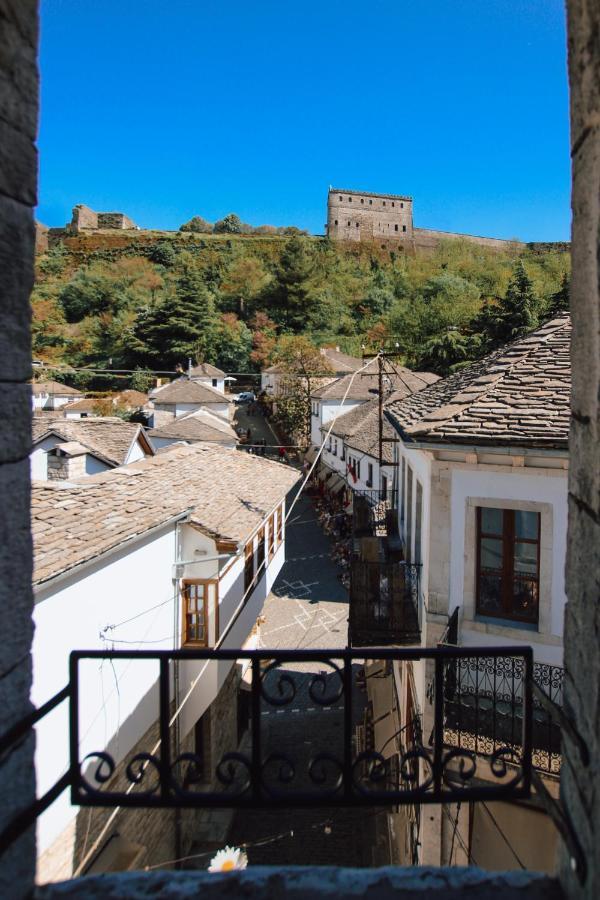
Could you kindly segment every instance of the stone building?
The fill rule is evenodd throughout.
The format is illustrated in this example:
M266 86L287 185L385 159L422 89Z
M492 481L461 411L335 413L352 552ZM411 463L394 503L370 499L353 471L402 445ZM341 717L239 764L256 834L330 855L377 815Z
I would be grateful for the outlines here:
M135 224L128 216L120 212L97 212L82 204L78 204L73 208L72 215L72 220L67 226L66 230L71 233L76 234L83 232L103 230L128 230L137 228Z
M403 251L434 250L444 239L462 239L495 250L505 250L521 242L413 227L413 200L411 196L356 191L330 188L328 195L328 211L326 233L331 240L362 243L391 242Z

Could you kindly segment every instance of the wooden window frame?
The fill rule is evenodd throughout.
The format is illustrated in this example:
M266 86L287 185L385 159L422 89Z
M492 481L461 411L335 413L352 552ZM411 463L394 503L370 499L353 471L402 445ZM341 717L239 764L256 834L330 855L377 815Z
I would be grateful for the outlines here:
M476 614L495 619L502 619L532 625L539 626L541 534L541 514L535 510L520 510L519 509L487 507L476 507ZM535 576L530 576L530 580L535 580L537 588L536 618L521 615L514 609L514 586L515 582L514 561L514 543L534 544L537 548L537 564ZM492 611L480 608L481 566L481 545L484 538L502 541L502 567L499 571L501 582L501 611ZM537 515L537 539L517 537L515 530L515 513L524 511ZM502 534L482 531L482 509L498 509L502 514L503 527Z
M268 529L269 533L268 542L268 558L269 562L272 560L275 553L275 521L276 511L274 511L269 518L268 523Z
M246 545L244 551L244 595L249 595L255 584L255 561L254 538L252 538Z
M265 543L265 529L264 526L258 531L257 538L258 542L256 552L256 578L259 579L266 569L267 553Z
M281 546L283 539L283 529L284 509L283 504L277 509L277 547Z
M209 623L210 621L209 610L209 588L214 585L215 589L215 633L218 640L219 627L218 618L219 584L219 579L182 579L180 593L182 604L181 645L186 646L192 645L202 647L210 647ZM203 627L205 637L204 640L188 639L187 608L187 597L186 588L201 585L205 587Z

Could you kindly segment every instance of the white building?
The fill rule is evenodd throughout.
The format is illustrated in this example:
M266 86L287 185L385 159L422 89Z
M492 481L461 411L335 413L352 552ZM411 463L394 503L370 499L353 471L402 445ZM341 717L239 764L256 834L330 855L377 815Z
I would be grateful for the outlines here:
M177 447L124 468L68 482L33 484L32 523L35 551L35 595L32 702L39 707L63 687L69 676L69 653L76 649L176 649L182 646L240 648L249 640L270 588L285 559L285 496L299 476L287 467L232 450L199 445ZM136 752L156 752L158 667L153 661L141 659L82 663L79 672L79 759L102 751L110 754L117 768L106 788L125 784L124 767ZM44 881L69 876L84 860L100 834L102 839L92 855L106 854L107 860L95 860L95 872L110 864L109 842L118 835L122 867L173 858L175 812L167 811L122 810L103 835L108 815L103 809L77 811L64 792L38 820L39 877ZM172 665L173 705L181 710L173 733L174 753L196 749L207 761L206 779L211 782L224 738L230 748L236 741L236 705L240 676L234 663L185 661ZM69 722L64 703L36 727L36 775L40 794L56 781L69 761ZM85 777L93 784L97 762L85 766ZM187 819L182 829L193 828L193 821Z
M200 380L190 380L186 376L154 390L150 393L150 404L152 411L152 428L159 428L175 418L201 409L205 409L229 422L232 415L232 402L222 391Z
M188 379L214 388L222 393L225 393L225 385L226 373L218 368L208 363L201 363L188 369L187 376Z
M371 400L379 393L378 360L374 358L365 370L353 376L347 375L320 387L311 394L311 445L319 447L322 441L322 427L328 424L340 414L353 409ZM402 396L407 396L438 380L438 376L431 373L415 373L404 367L395 365L392 370L383 376L383 387L386 399L393 393L398 393Z
M34 418L32 425L31 478L37 480L70 478L86 474L90 475L133 462L154 454L154 446L141 425L127 422L115 417L86 418L81 420L51 419L46 417Z
M113 410L119 409L131 413L144 411L148 403L148 396L140 391L132 390L124 390L108 396L98 397L87 397L68 404L63 407L63 413L66 419L78 419L112 414Z
M393 445L396 439L394 430L385 416L382 417L382 461L379 455L379 402L377 398L358 405L338 417L328 437L329 425L321 426L322 438L325 442L321 457L321 471L330 471L338 474L345 482L349 491L370 492L374 499L376 495L385 498L393 489L395 471Z
M310 383L305 386L311 390L329 383L337 378L356 371L363 365L361 360L343 353L337 348L321 348L320 353L323 360L324 375L320 376L316 374L310 377ZM274 399L274 409L276 409L276 398L286 395L290 378L303 376L291 374L279 362L261 371L261 391Z
M387 414L397 433L398 523L406 563L420 570L417 602L421 644L431 647L448 640L447 625L457 610L458 628L450 642L468 646L533 647L535 676L562 703L563 618L566 599L564 572L567 526L570 369L570 319L564 316L418 393L388 405ZM552 870L556 858L557 834L549 819L534 805L528 809L497 803L493 819L478 804L422 817L420 862L437 865L447 862L452 830L485 868L518 868L514 855L507 854L506 833L511 837L526 868ZM503 687L494 687L496 676L456 665L451 691L469 697L483 717L498 705L505 718L510 716L511 703L519 703L523 684L505 671ZM400 686L401 728L419 717L425 738L433 729L433 709L427 688L432 682L432 668L421 662L399 666L394 677ZM534 755L550 792L557 795L560 748L536 750L534 730ZM491 751L496 745L490 731L483 734ZM474 734L468 733L465 746L472 749ZM462 851L451 862L468 860ZM452 738L462 748L460 732Z
M56 410L83 397L82 392L76 389L55 381L33 382L31 386L32 392L32 408L34 411L39 410Z

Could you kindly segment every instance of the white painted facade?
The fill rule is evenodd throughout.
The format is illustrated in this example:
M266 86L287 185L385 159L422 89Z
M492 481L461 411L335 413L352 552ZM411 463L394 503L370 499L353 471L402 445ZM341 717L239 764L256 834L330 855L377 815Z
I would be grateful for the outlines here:
M321 432L321 427L329 423L340 414L344 414L368 401L360 400L347 400L342 406L342 399L320 399L313 397L311 400L311 443L318 448L321 444L324 436Z
M262 524L266 549L263 572L257 572L258 528L248 539L253 541L256 577L253 589L244 591L244 546L227 558L213 559L219 555L215 541L184 522L185 514L64 576L55 578L35 591L32 703L39 707L65 686L69 677L69 653L77 649L165 649L181 647L183 631L182 579L214 579L218 582L217 605L211 606L208 618L209 647L243 648L285 559L285 507L283 501ZM140 659L109 662L93 660L80 664L79 703L80 761L89 753L107 750L118 764L158 718L158 663ZM182 741L217 695L234 662L193 663L180 663L178 704L194 685L180 715ZM39 796L55 783L69 762L68 703L63 703L36 726L36 773ZM74 820L79 808L72 806L66 791L38 819L38 856L48 849ZM269 554L269 519L274 518L274 553ZM282 516L281 541L277 541L278 516ZM86 771L90 780L95 767L91 761Z
M47 454L58 445L65 443L65 439L57 435L52 434L34 444L30 456L31 476L32 480L47 480L48 465ZM85 474L90 475L109 470L115 466L96 456L90 450L85 459ZM129 450L123 465L132 463L144 458L145 454L142 446L139 440L134 440Z
M422 562L421 585L425 615L423 619L423 641L430 645L439 639L441 625L457 606L460 611L460 642L466 646L515 644L533 647L535 661L562 666L563 615L566 601L564 571L566 549L568 485L567 454L558 452L543 455L538 451L492 450L446 452L418 449L398 441L398 495L399 529L405 543L407 559ZM520 509L538 512L540 516L539 620L537 625L479 615L475 609L477 542L475 519L477 507ZM416 546L417 518L417 496L422 492L420 548Z
M32 391L32 410L55 410L61 408L67 404L81 399L81 392L69 393L68 388L66 393L39 392L34 394Z
M232 416L232 405L226 398L222 403L218 402L204 403L162 403L155 399L152 405L152 420L151 427L159 427L163 425L177 417L202 409L216 415L229 422Z
M383 475L387 480L387 491L392 489L395 468L393 464L385 464L380 466L378 457L357 450L348 445L342 438L333 434L326 441L321 456L322 463L329 469L339 474L346 482L349 489L353 491L380 491L384 488Z

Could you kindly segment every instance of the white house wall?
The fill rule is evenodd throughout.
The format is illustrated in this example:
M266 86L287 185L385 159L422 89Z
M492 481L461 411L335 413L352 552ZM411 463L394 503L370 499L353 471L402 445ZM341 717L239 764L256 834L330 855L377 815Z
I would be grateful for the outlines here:
M32 480L47 480L47 472L48 468L47 457L48 452L58 445L64 443L64 439L54 435L50 435L35 446L30 455L31 473ZM109 470L110 466L91 454L86 454L85 469L86 474L95 474Z
M64 687L68 680L69 653L75 649L140 649L148 646L157 649L173 647L174 632L172 565L176 556L176 527L172 524L161 533L128 547L90 568L80 576L40 591L37 595L34 613L33 670L32 702L38 707ZM156 686L158 665L148 660L116 661L112 665L94 660L82 665L80 676L80 758L91 752L107 748L120 761L157 717ZM38 796L48 789L65 770L69 759L69 728L67 703L63 703L36 726L36 769ZM65 791L38 820L38 851L42 853L62 831L77 812ZM99 637L106 627L116 624L158 606L130 623L105 631L106 641Z
M233 618L237 616L233 625L221 645L225 649L242 647L262 610L266 598L285 561L285 527L282 542L269 563L268 558L269 535L267 522L265 529L266 552L265 557L266 569L243 604L244 592L244 551L226 569L219 582L219 630L222 635ZM182 661L180 673L180 689L183 697L191 689L191 694L182 711L180 723L182 738L188 733L206 710L220 689L233 664L225 661L213 662ZM185 577L208 578L215 577L215 564L208 561L204 564L192 566L196 574L186 571ZM183 545L187 554L197 542L199 548L208 550L208 544L201 544L202 536L194 537L187 527ZM256 565L257 535L253 539ZM210 631L214 627L212 617L208 624ZM194 558L186 555L185 559Z
M311 410L311 441L315 446L320 446L324 437L320 430L321 426L328 423L340 413L344 414L354 408L361 405L366 401L346 400L342 407L342 403L341 398L334 400L312 400L311 404L318 403L318 414L314 415Z
M550 505L552 509L551 604L548 641L535 630L521 629L516 626L502 629L502 623L498 623L499 634L493 634L489 628L484 634L463 621L461 631L463 643L476 645L521 642L527 645L534 645L535 658L543 662L560 665L562 661L562 643L564 608L566 602L564 572L564 561L566 557L566 541L568 506L567 474L558 472L550 473L546 471L509 468L505 471L490 471L490 467L476 469L454 468L452 472L450 582L450 611L463 604L465 577L465 559L473 560L474 548L465 547L465 534L467 502L469 498L482 498L519 503L526 501Z

